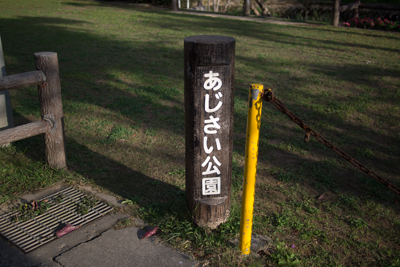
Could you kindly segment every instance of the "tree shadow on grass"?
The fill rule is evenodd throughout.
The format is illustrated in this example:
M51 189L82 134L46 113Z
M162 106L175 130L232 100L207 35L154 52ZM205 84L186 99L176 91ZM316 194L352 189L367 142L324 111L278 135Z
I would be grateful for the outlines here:
M301 36L295 34L285 33L281 31L282 27L290 28L295 26L286 26L270 24L271 25L260 25L260 23L247 21L233 22L237 24L237 27L231 27L232 21L233 20L220 18L198 18L185 14L181 14L167 13L166 17L170 17L172 20L166 20L162 25L152 22L151 23L156 27L161 27L165 29L172 29L185 26L188 27L193 27L193 31L199 28L211 32L215 32L216 24L224 31L233 36L238 36L256 38L260 41L268 40L268 41L277 45L290 45L299 47L304 46L312 48L324 48L328 46L333 50L339 52L344 52L348 50L348 47L394 52L399 53L400 49L384 48L377 46L359 43L338 41L333 38L330 39ZM184 21L188 19L196 20L196 23L192 26L186 26ZM254 28L258 31L249 31L248 28ZM292 41L292 37L297 39ZM308 29L311 31L315 28Z
M154 40L141 40L137 33L131 36L134 41L118 40L112 36L94 34L81 29L69 28L70 25L83 25L92 22L44 17L20 17L16 19L1 19L0 24L5 26L6 31L2 33L4 52L17 60L7 64L14 73L33 70L33 61L28 60L34 52L46 50L56 51L59 56L64 110L68 127L68 120L79 117L87 120L102 116L114 116L113 119L130 120L136 125L153 128L166 135L175 135L183 137L183 88L178 86L183 84L183 48L170 47L168 39L160 40L154 35ZM137 167L127 166L110 157L90 149L86 142L91 142L97 138L95 133L73 133L74 138L67 136L67 153L71 170L90 178L97 184L125 198L131 197L130 191L144 200L143 205L152 193L158 202L167 201L175 198L173 193L166 200L159 196L165 192L176 192L177 187L168 183L146 175ZM181 29L194 34L212 33L238 36L240 42L249 37L262 41L268 39L271 45L292 45L299 47L325 48L323 45L332 45L334 51L346 51L349 42L328 41L322 44L307 44L315 39L298 37L294 41L289 33L277 32L283 26L271 25L260 28L259 32L253 33L248 29L261 24L249 22L237 23L231 20L203 18L166 13L163 18L146 23L156 29L169 29L173 31L170 38L175 38ZM279 91L295 95L294 84L311 85L315 83L308 77L298 77L294 75L284 75L285 67L280 60L245 57L239 54L235 60L243 65L238 71L242 71L241 79L243 84L254 79L248 68L261 68L272 77L280 77L289 83L280 85ZM345 70L328 64L312 65L302 64L317 75L330 75L348 81L364 81L374 86L380 86L370 75L374 73L382 77L398 77L399 72L395 70L384 70L369 66L360 74L358 64L346 66ZM356 124L346 123L340 117L294 103L290 98L281 98L290 109L312 118L311 124L321 118L337 128L346 128L347 132L364 132L386 142L375 145L378 152L385 153L385 145L397 141L384 134L377 134L371 130ZM310 168L320 168L321 163L271 145L265 138L261 143L260 163L266 163L262 158L269 158L268 151L277 150L278 157L287 157L293 161L302 162ZM38 117L39 108L33 104L37 98L33 87L26 92L17 92L13 97L18 100L18 109L23 114L33 114ZM235 132L245 133L246 113L238 108L235 114ZM109 143L103 148L123 151L134 150L144 154L146 149L119 143ZM183 167L183 161L175 153L164 150L146 161L154 161L169 153L174 165ZM37 148L22 141L16 146L21 150L38 151L42 141L28 141L37 143ZM353 47L395 52L399 50L353 43ZM304 99L308 98L310 102L320 102L323 95L304 92ZM247 94L238 89L234 103L247 102ZM343 190L348 189L345 176L333 185ZM271 161L272 166L282 168L286 167L285 162L276 159ZM49 34L38 40L30 33L44 31ZM101 107L103 113L95 114L90 111L90 106ZM278 138L291 141L291 134L287 131ZM355 136L349 136L347 140L348 144L360 142ZM277 116L272 112L265 112L267 116L261 125L268 125L268 116ZM316 158L323 156L333 158L320 149L316 153ZM341 131L332 131L328 136L341 136ZM275 120L274 125L282 127L282 131L289 130ZM236 151L243 154L243 146L235 146ZM187 26L187 18L193 19L196 23ZM155 10L139 8L140 12L153 12ZM128 5L127 9L138 11L135 7ZM217 21L222 29L216 30ZM30 46L22 49L27 42ZM388 119L385 114L380 119ZM150 135L146 141L152 140ZM35 158L43 158L39 154ZM290 143L293 148L297 145ZM299 145L299 149L305 148Z
M196 22L193 25L193 30L200 29L214 29L216 24L222 29L227 30L234 36L242 36L253 37L258 36L261 41L267 39L274 43L292 45L295 43L286 41L284 38L293 37L293 35L281 33L274 33L274 27L282 27L282 25L269 25L266 27L259 27L260 23L256 22L242 21L239 22L239 27L230 27L231 19L203 17L198 19L194 16L189 14L166 13L167 9L156 10L152 8L144 6L129 5L129 4L99 1L93 4L70 2L64 4L69 5L83 7L87 7L93 5L97 5L114 8L117 7L122 8L125 10L138 10L150 13L159 12L170 19L159 24L148 22L157 27L161 27L165 29L173 29L182 26L188 27L186 19L196 19ZM295 44L300 46L305 45L316 48L322 47L328 45L338 52L345 51L347 47L363 48L370 49L376 49L384 51L400 52L400 49L393 49L381 48L377 46L373 46L364 44L356 44L352 42L339 42L332 40L319 40L318 44L314 44L315 39L300 36L296 36L297 40ZM358 34L362 36L385 37L383 38L398 40L399 38L387 36L374 35L369 32L357 33L353 32L324 29L320 29L313 27L295 26L299 28L313 31L317 30L325 33L329 31L336 34ZM257 31L248 31L249 27L257 28ZM341 49L342 45L344 49ZM186 20L181 20L182 18Z
M124 199L133 199L135 203L159 213L171 212L185 216L186 212L184 191L177 186L171 184L146 175L139 171L126 166L118 161L113 160L90 149L86 146L75 140L67 136L66 141L67 152L66 150L68 170L79 174L90 183L108 190ZM44 143L42 134L34 137L29 138L18 141L13 144L19 151L25 151L26 155L36 160L44 160ZM19 124L29 123L31 121L16 113Z
M18 28L27 23L31 26L30 30L35 31L46 29L48 33L46 42L32 42L30 47L25 51L11 49L8 41L3 41L6 55L16 55L22 58L20 62L7 64L10 74L34 69L31 58L34 52L50 50L58 52L64 109L67 118L66 128L70 128L68 116L83 115L79 110L87 105L95 105L128 118L138 127L161 129L178 134L183 134L184 123L182 103L177 96L182 92L170 83L163 87L151 85L152 81L164 79L182 75L171 72L168 59L175 56L176 51L164 47L157 42L147 42L137 47L132 47L127 44L66 29L64 25L83 24L87 22L76 20L40 17L32 18L22 17L16 20L0 20L0 24L12 31L14 27ZM66 149L69 169L80 174L96 184L124 198L135 198L140 205L160 210L186 213L184 191L175 186L144 174L108 157L95 152L83 144L67 135ZM12 92L19 103L15 105L22 114L30 114L36 118L40 116L36 88L32 87ZM36 137L16 142L16 147L21 151L27 151L27 155L37 160L44 159L43 142L40 137ZM102 145L117 147L122 150L140 151L144 148L133 148L120 143L108 141L104 136L99 140ZM170 162L183 162L183 159L177 159L174 154L160 149L153 153L153 157L167 157ZM137 83L129 77L123 80L119 79L111 70L125 71L143 81ZM159 58L159 54L151 55L152 48L165 55L158 62L157 67L152 64ZM15 116L18 125L29 121L17 112ZM15 32L7 32L2 35L3 40L12 40ZM85 73L89 70L96 73L97 80L91 80ZM129 54L132 60L130 62L118 60L121 55ZM143 164L147 164L153 158L147 158ZM78 75L73 75L77 69L81 69ZM143 54L150 56L143 61ZM87 138L93 140L96 136L92 135ZM136 55L140 55L139 62ZM91 116L85 111L87 117ZM92 50L97 46L97 51ZM148 68L146 64L153 67Z
M399 187L398 165L396 161L400 156L397 148L399 139L395 134L395 128L398 123L398 116L378 108L385 105L396 107L400 97L395 86L382 87L380 79L400 77L400 72L392 69L384 69L371 65L360 66L356 64L350 64L344 67L324 64L317 64L310 66L302 65L319 77L327 76L340 82L347 82L355 85L340 93L341 88L333 87L330 95L324 90L309 91L303 89L311 83L308 77L298 77L291 75L289 82L283 83L273 89L275 96L283 102L286 106L290 110L318 133L353 157L359 160L368 168L376 172L390 182ZM259 167L279 168L281 172L273 176L286 180L297 175L302 178L300 184L305 182L321 194L325 191L344 192L349 192L363 198L372 196L376 202L384 203L389 200L394 203L399 197L384 186L351 165L335 153L315 140L308 144L303 143L304 131L269 103L264 102L261 127L259 162ZM246 130L246 114L238 111L235 115L235 132L243 134ZM282 77L279 64L269 60L270 67L266 72L268 76ZM242 103L237 106L246 108L247 96L237 88L235 103ZM241 138L242 145L234 148L238 154L243 154L245 139L244 134ZM239 60L253 64L250 59L237 56ZM347 114L353 114L353 118L349 119Z

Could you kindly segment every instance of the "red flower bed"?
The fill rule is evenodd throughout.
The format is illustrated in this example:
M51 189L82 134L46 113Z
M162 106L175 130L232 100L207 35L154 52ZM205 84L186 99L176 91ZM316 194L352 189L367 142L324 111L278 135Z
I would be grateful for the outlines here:
M380 19L382 18L374 19L376 20L369 18L353 18L345 22L343 22L342 26L351 27L365 28L372 29L387 30L396 31L400 31L400 23L398 22L393 22L386 19L382 20Z

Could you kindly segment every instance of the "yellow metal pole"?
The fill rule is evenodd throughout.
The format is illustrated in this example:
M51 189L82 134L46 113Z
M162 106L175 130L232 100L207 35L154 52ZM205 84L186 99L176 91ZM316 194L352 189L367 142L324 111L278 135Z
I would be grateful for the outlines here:
M245 164L243 188L242 202L239 245L242 254L248 255L250 252L253 217L253 212L255 188L256 174L258 153L259 135L261 121L262 99L263 85L259 84L251 84L249 92L249 100L247 124L247 132L245 156Z

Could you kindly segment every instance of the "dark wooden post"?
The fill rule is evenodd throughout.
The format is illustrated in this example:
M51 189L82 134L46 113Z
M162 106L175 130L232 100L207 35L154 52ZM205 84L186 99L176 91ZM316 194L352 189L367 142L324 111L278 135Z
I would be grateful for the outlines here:
M45 143L45 148L46 160L51 168L60 169L66 167L65 144L64 133L64 117L61 98L61 90L59 72L57 53L51 52L41 52L34 54L37 70L41 70L46 76L46 81L38 85L39 99L42 119L48 121L53 127L47 132L46 132L44 137Z
M250 16L250 0L244 0L243 5L243 16Z
M333 11L332 20L332 24L334 27L338 27L339 26L340 10L340 0L334 0L333 5Z
M172 0L171 2L172 8L171 6L172 11L178 11L177 4L177 0Z
M185 101L186 183L186 204L197 225L213 228L226 221L230 212L231 179L233 139L234 69L235 38L222 36L203 35L187 37L184 41Z

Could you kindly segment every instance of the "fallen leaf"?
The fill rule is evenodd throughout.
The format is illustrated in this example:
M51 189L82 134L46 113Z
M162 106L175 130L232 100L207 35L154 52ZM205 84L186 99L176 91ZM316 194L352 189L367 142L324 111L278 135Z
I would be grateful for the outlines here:
M322 194L316 199L320 200L324 199L325 195L324 196L325 193Z
M141 239L147 238L153 236L155 234L156 234L158 227L155 227L154 229L147 231Z

